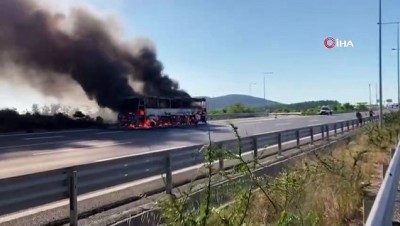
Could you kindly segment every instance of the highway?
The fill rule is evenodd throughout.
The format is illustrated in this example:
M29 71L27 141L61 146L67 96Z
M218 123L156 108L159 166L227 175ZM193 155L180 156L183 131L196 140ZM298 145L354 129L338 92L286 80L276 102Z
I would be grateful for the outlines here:
M215 121L205 125L189 128L167 128L155 130L129 131L112 129L106 130L93 129L35 133L11 134L0 134L0 163L2 167L0 178L4 178L53 169L94 162L99 162L121 157L189 145L207 143L210 131L211 140L216 141L234 138L234 134L226 121ZM296 128L346 120L355 119L355 113L348 113L329 116L281 116L276 119L272 117L239 119L230 120L237 126L241 136L248 136L256 134Z

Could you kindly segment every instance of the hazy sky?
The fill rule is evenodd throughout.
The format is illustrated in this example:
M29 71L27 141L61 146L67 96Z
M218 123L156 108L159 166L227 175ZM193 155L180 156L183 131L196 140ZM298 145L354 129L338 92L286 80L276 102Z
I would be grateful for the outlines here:
M309 100L334 99L344 102L369 102L369 83L372 88L372 100L374 100L378 81L378 0L341 0L331 1L309 0L250 0L244 1L220 0L85 0L84 3L109 15L115 16L123 27L125 39L134 39L140 37L148 37L155 43L159 57L165 67L165 72L180 82L180 86L194 96L216 96L228 94L250 94L249 86L252 82L251 95L263 97L263 72L275 72L266 76L266 98L279 102L290 103ZM396 25L383 25L383 87L384 99L391 98L397 100L397 85L396 52L390 49L396 47ZM34 103L45 103L41 96L26 90L27 95L21 95L21 91L2 83L0 92L1 106L30 106ZM383 22L400 20L400 2L396 0L383 0ZM339 48L327 49L322 42L329 36L343 40L351 40L355 48ZM65 10L79 1L69 0L55 6Z

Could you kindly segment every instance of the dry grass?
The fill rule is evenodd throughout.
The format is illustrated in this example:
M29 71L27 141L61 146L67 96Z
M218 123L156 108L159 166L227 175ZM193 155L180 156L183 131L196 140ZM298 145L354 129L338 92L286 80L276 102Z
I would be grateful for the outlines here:
M361 207L365 189L376 181L380 164L389 162L389 152L378 147L370 144L368 134L363 134L349 145L338 147L328 155L324 156L317 156L312 159L307 159L290 171L283 172L277 177L270 180L268 189L273 199L280 207L280 212L285 214L275 215L271 210L270 202L260 193L256 193L250 208L247 221L249 225L324 225L328 226L335 225L349 225L356 219L362 217ZM389 143L389 139L385 141Z
M396 141L400 123L400 115L396 114L394 118L386 120L388 125L382 130L376 127L369 127L348 145L340 145L328 154L313 156L299 163L291 169L283 172L274 178L257 178L245 167L240 167L243 173L249 175L250 181L237 194L233 203L222 208L214 205L209 205L209 211L203 211L204 207L201 202L192 214L195 219L200 217L202 221L197 220L181 222L176 221L176 210L173 215L163 214L167 221L167 225L230 225L234 226L245 225L283 225L287 226L310 225L332 226L337 225L360 225L360 217L362 220L362 201L366 190L379 180L380 164L389 162L389 149ZM172 205L164 205L164 213L171 213ZM185 212L189 209L193 210L195 208L186 208ZM189 216L186 212L185 216Z

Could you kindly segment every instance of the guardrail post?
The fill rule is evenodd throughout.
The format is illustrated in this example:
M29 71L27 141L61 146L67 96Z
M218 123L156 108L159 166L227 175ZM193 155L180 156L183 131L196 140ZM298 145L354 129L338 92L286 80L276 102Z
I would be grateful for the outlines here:
M354 120L351 121L352 127L353 130L354 128Z
M326 139L329 140L329 125L330 124L326 125L327 130L326 133Z
M346 122L347 126L347 132L351 131L350 130L350 125L349 121Z
M344 125L342 121L341 124L341 134L344 134Z
M224 160L223 156L220 156L218 159L218 165L219 163L218 170L219 171L223 171L224 169Z
M337 123L335 123L334 126L334 136L337 136ZM328 130L329 130L329 129L328 128Z
M324 132L325 128L324 126L321 126L321 132L322 140L324 140L325 136L325 130Z
M314 141L314 131L313 127L310 127L310 131L311 145L313 145Z
M395 153L396 149L397 148L391 148L390 157L390 159L392 159ZM398 144L398 141L397 142Z
M171 161L171 157L169 152L168 151L166 158L166 186L166 194L172 194L172 176Z
M282 149L282 139L281 132L278 132L278 155L281 155Z
M300 131L298 130L296 130L296 137L297 143L296 148L300 148Z
M375 196L371 194L367 194L363 199L363 224L365 225L366 222L373 205L374 204Z
M78 218L77 199L77 171L75 170L71 172L68 179L69 179L69 196L70 216L70 225L73 226L78 226Z
M382 165L382 182L383 180L384 179L389 165L384 163Z
M258 150L257 137L252 137L253 143L253 155L254 159L257 159L258 157Z

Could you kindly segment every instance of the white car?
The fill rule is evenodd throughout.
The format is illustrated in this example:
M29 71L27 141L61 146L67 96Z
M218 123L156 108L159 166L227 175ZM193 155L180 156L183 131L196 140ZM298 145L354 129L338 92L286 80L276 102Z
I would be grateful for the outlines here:
M319 114L322 115L332 115L333 113L329 106L323 106L321 109Z

